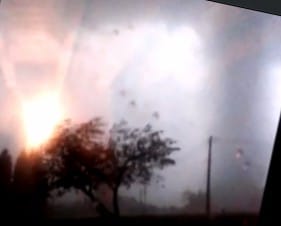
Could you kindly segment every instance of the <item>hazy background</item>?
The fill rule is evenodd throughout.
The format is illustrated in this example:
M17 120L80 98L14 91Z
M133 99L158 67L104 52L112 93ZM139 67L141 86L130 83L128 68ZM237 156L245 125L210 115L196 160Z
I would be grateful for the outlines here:
M44 89L61 89L65 115L76 121L84 121L95 116L102 116L109 125L125 118L132 126L142 126L149 122L177 140L182 150L174 155L177 164L163 172L165 186L153 182L147 189L147 202L160 206L183 205L182 194L187 189L193 191L205 191L208 136L214 136L213 152L212 191L213 203L220 208L234 208L233 201L241 200L241 205L250 196L253 186L262 192L266 177L281 106L281 48L279 44L281 36L281 17L205 1L191 0L158 0L134 1L130 0L86 1L63 0L59 1L3 0L0 7L0 56L1 60L0 97L0 147L10 147L15 155L22 146L21 114L18 105L18 98L31 96ZM140 187L136 186L125 194L138 197Z

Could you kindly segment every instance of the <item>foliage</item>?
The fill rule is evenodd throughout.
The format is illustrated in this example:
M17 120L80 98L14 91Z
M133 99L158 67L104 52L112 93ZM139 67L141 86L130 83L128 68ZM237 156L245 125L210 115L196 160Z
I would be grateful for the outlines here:
M47 178L47 170L42 163L42 158L41 153L34 152L30 153L23 151L19 155L16 162L13 177L12 189L13 193L14 203L17 213L23 216L35 216L39 217L43 216L47 200L49 196L49 188Z
M11 195L10 188L11 190L11 185L12 179L11 181L12 171L12 164L11 157L8 150L7 149L3 149L0 155L0 201L1 199L0 206L0 210L3 215L3 216L7 216L7 214L11 205Z
M9 189L10 184L11 182L12 168L12 164L11 157L8 150L6 149L2 150L2 151L0 155L0 186L1 192L3 188L5 190Z
M174 146L175 141L169 138L162 138L161 135L164 131L154 131L150 124L141 129L136 128L131 130L126 123L122 122L117 124L112 129L109 144L109 149L113 151L117 164L116 169L117 173L117 177L115 182L115 186L122 184L128 187L133 183L137 182L140 183L148 183L151 179L154 169L158 168L162 169L167 166L175 164L175 161L168 156L180 148Z
M81 191L96 205L96 209L100 214L105 215L119 214L118 190L121 185L129 187L134 183L149 183L154 175L154 168L162 169L167 166L175 164L175 161L169 156L175 151L180 149L174 146L175 141L169 138L162 138L163 131L157 131L152 129L151 125L147 125L143 128L131 128L124 122L114 125L108 135L108 139L105 139L106 135L103 129L103 124L101 119L97 118L84 123L75 125L68 120L58 127L54 135L47 144L37 150L30 152L22 151L17 159L13 175L12 174L12 168L11 157L6 149L0 155L0 188L12 191L16 209L22 216L36 213L37 216L43 213L43 209L46 204L47 200L55 190L57 195L61 195L73 188ZM105 185L107 189L107 192L111 193L112 199L111 203L105 203L100 190Z
M175 141L169 138L162 138L162 131L154 131L149 124L142 129L130 129L126 123L121 123L114 125L110 131L108 141L103 139L105 134L102 128L103 124L100 119L94 119L79 125L72 125L70 121L67 121L62 125L58 129L54 136L49 143L43 150L44 156L44 164L48 170L48 184L51 189L56 189L60 195L72 188L78 189L99 205L98 207L104 212L107 207L103 203L97 191L101 184L105 184L112 191L114 211L119 216L118 195L118 190L121 185L129 186L134 183L147 183L152 179L154 169L158 168L162 169L167 166L175 164L175 161L168 157L175 151L180 149L174 146Z

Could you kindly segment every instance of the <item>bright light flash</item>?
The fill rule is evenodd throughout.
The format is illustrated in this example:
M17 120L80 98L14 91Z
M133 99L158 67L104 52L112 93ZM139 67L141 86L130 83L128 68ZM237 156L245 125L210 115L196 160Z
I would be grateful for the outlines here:
M26 147L29 149L37 148L48 140L54 131L55 127L61 122L63 116L63 112L62 107L59 101L58 95L55 93L47 93L35 97L29 100L24 100L22 103L22 112L25 136L26 140Z

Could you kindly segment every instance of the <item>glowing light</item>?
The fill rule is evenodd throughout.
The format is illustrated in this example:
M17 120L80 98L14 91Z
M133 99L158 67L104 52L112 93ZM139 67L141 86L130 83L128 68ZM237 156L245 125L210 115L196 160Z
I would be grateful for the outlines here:
M24 128L25 135L26 141L26 147L30 149L36 148L38 147L48 140L54 131L55 127L59 124L62 119L63 113L61 105L59 101L58 95L54 93L46 93L46 94L38 96L29 100L22 101L22 112Z

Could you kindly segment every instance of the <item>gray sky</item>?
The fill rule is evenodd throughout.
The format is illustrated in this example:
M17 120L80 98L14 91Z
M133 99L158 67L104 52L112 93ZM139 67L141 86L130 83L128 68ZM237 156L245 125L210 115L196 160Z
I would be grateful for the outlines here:
M14 153L22 144L22 129L18 96L28 98L43 90L60 88L66 117L70 117L77 121L83 121L95 116L103 116L109 125L124 118L133 126L142 126L149 121L157 128L165 130L166 135L177 139L182 150L174 156L178 164L164 171L166 188L153 184L148 188L148 201L162 205L174 205L181 204L182 192L187 189L196 191L205 187L207 140L210 135L214 136L213 186L247 178L258 187L263 187L265 180L280 110L281 86L281 59L279 43L281 36L281 21L280 17L205 1L160 0L134 1L130 0L92 1L29 1L3 0L0 10L1 24L0 34L1 60L0 105L1 105L0 120L1 145L13 148ZM237 160L236 155L239 149L243 149L243 156ZM136 193L137 189L132 189L132 193Z

